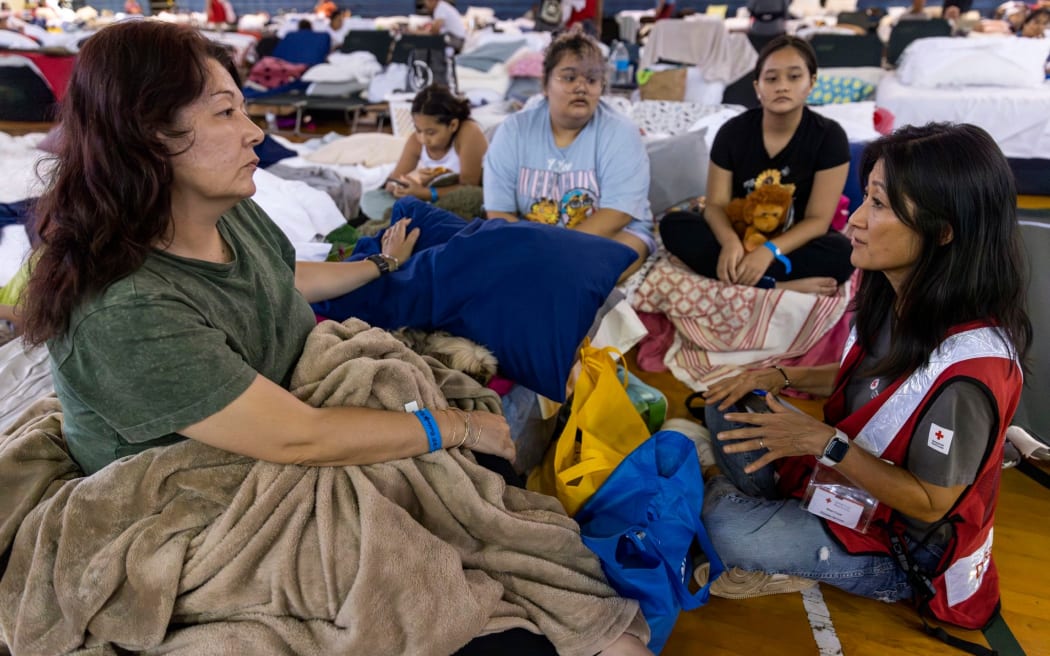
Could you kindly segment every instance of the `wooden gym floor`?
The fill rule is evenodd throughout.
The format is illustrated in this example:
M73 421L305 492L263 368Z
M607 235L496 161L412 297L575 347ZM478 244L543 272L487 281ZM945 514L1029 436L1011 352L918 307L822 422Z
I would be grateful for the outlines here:
M682 613L661 656L763 656L774 654L781 656L884 656L892 654L959 656L964 653L924 634L916 613L906 603L887 604L851 595L822 584L814 592L777 595L745 600L730 600L714 597L702 608ZM1050 568L1046 567L1050 551L1050 491L1016 469L1004 472L996 523L994 554L1000 573L1003 615L1027 656L1050 656ZM691 391L668 372L656 373L639 371L631 351L626 357L631 372L663 391L669 400L668 417L691 418L683 402ZM987 644L980 632L951 629L952 634L980 644Z

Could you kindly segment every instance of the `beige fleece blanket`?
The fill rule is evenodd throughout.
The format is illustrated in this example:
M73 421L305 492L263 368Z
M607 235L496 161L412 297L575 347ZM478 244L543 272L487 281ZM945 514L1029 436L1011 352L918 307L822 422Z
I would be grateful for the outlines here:
M65 450L57 402L45 399L0 438L0 549L11 553L0 583L0 639L14 654L111 654L115 647L158 654L450 654L478 635L520 626L547 635L562 655L592 655L627 629L645 639L649 636L635 602L618 598L605 581L598 561L581 543L576 524L564 514L556 500L506 486L499 476L477 465L467 451L451 450L375 465L347 467L282 466L248 459L192 441L149 450L83 478ZM399 409L411 399L435 408L446 405L429 367L393 337L352 319L342 325L326 321L312 333L294 378L294 392L318 406L347 403Z

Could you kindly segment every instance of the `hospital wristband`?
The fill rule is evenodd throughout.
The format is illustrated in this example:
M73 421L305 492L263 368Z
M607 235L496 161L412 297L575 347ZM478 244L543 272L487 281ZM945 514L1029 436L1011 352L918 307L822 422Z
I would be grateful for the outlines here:
M425 431L427 439L429 452L433 452L443 448L441 436L439 428L435 419L428 409L422 409L413 413L421 423Z
M773 253L775 259L781 262L784 267L787 274L790 274L792 270L792 265L790 259L785 255L783 253L776 244L771 241L766 241L763 245Z
M431 202L436 202L439 200L439 196L438 191L436 186L431 186L430 188Z

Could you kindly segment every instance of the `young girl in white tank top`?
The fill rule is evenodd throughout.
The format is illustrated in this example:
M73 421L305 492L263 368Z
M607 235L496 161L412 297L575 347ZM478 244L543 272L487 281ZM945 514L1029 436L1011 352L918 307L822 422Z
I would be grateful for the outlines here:
M443 157L437 158L433 158L428 149L424 147L420 154L418 168L443 168L457 173L461 173L461 168L459 156L454 146L455 136L453 134L453 143L450 143L446 153Z
M488 144L483 132L476 122L470 119L470 101L455 96L443 85L431 85L418 93L412 103L411 113L415 134L407 140L400 159L383 188L365 193L361 205L362 212L371 219L381 219L398 198L412 196L430 202L438 202L440 198L465 187L480 187L482 163ZM438 187L430 184L435 175L448 171L460 174L458 183ZM481 203L479 190L478 208Z

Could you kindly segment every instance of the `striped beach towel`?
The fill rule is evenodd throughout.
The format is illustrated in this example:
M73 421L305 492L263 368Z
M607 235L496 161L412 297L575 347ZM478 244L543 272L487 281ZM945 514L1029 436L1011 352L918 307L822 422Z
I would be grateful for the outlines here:
M836 296L827 297L775 289L763 289L726 283L701 276L661 256L652 267L633 297L633 305L638 311L665 314L675 327L674 341L664 357L664 363L677 378L696 391L703 391L716 380L736 373L746 367L759 367L803 355L817 344L844 315L853 292L853 279L840 286Z

